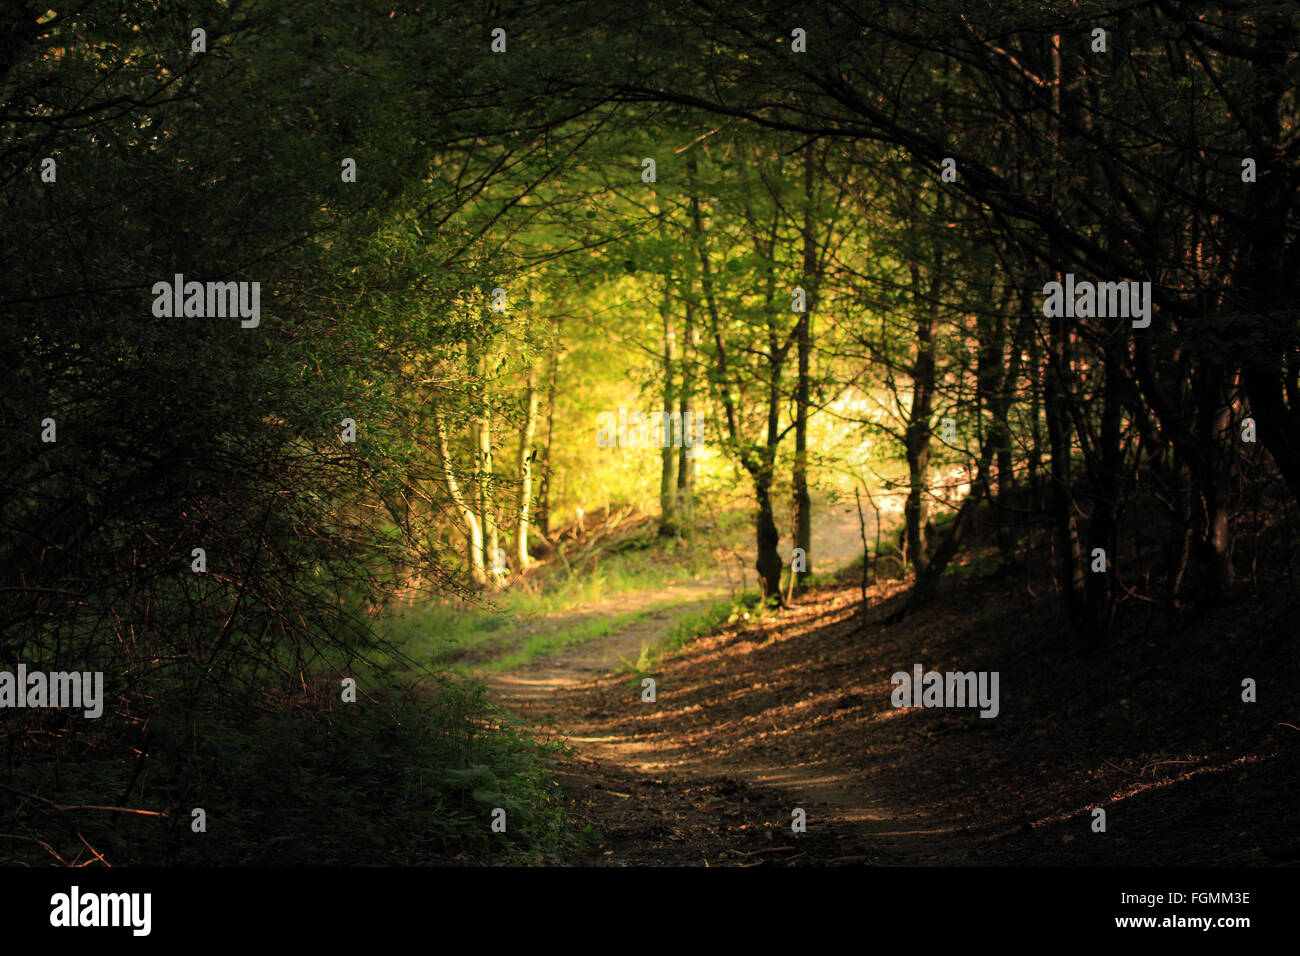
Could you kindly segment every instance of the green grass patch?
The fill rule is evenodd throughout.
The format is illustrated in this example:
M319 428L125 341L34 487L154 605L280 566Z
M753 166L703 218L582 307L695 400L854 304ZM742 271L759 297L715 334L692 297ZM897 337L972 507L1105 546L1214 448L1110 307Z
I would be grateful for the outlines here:
M772 612L764 603L757 591L748 591L736 597L719 601L701 611L685 615L673 625L658 643L643 642L638 660L624 659L618 671L628 674L630 684L637 688L644 677L651 676L663 657L686 646L699 637L714 633L729 624L742 620L756 620Z
M653 608L612 617L604 617L560 630L529 636L518 648L477 666L483 670L508 670L528 663L535 659L556 652L564 647L602 638L620 631L653 613ZM459 662L455 667L459 670L465 670L475 666Z
M745 513L726 511L717 516L718 526L683 537L659 537L651 524L635 536L611 543L610 548L582 561L580 543L566 542L567 565L554 555L545 566L513 580L507 589L485 595L480 602L434 601L415 610L394 606L376 622L382 636L418 660L490 659L503 653L515 653L519 648L499 646L502 632L516 629L520 623L560 614L630 593L660 589L720 573L715 549L724 538L744 547L750 533Z

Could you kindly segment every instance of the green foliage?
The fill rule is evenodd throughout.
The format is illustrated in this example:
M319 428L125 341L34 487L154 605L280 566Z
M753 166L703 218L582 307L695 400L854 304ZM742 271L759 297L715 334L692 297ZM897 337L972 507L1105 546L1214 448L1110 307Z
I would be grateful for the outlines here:
M141 774L110 741L82 732L76 755L62 767L22 765L10 792L32 793L62 805L78 805L127 790L124 806L166 812L167 818L70 810L53 832L56 815L34 798L21 799L0 815L6 833L45 829L53 849L67 862L86 852L76 833L113 865L408 865L530 862L561 859L579 844L566 823L562 800L550 768L561 747L538 743L484 699L477 683L441 678L417 686L385 684L355 704L290 701L266 714L195 714L167 707L152 720ZM34 845L5 841L0 854L11 860L50 863L49 853ZM496 806L507 810L507 833L493 834L488 825ZM191 832L192 808L206 811L206 833Z
M805 12L813 56L774 55L771 14L671 2L650 9L602 0L509 10L509 57L488 53L481 6L442 2L250 4L125 0L50 11L24 3L0 17L0 350L0 442L8 466L0 476L0 663L105 671L113 709L102 725L74 732L58 715L17 715L0 730L25 802L60 859L82 851L48 801L103 806L145 789L173 815L87 823L92 844L125 861L523 859L565 851L544 757L464 684L440 683L423 702L364 672L382 707L335 713L318 700L291 702L286 689L372 664L510 667L634 623L642 610L520 634L520 622L719 571L728 551L749 573L753 516L701 520L723 502L789 500L797 409L810 410L806 462L814 488L852 480L936 503L932 543L952 528L942 507L977 477L996 474L997 494L1049 490L1001 512L1000 561L1043 515L1056 521L1062 590L1078 590L1074 555L1103 544L1114 557L1145 545L1123 516L1139 493L1165 502L1168 551L1191 556L1171 587L1231 594L1233 509L1243 486L1257 493L1268 467L1235 442L1235 423L1248 411L1294 494L1300 487L1295 248L1296 9L1275 2L1201 13L1138 7L1123 13L1125 40L1102 57L1083 54L1088 26L1119 14L1099 4L1025 3L956 25L949 6L834 5ZM661 492L661 449L598 447L598 416L690 405L705 423L691 519L600 549L566 519L629 502L648 514ZM1099 315L1040 325L1035 300L1045 277L1069 270L1154 279L1161 320L1137 335ZM492 608L470 599L465 537L486 527L508 548L524 505L547 508L552 567L521 575ZM255 331L228 319L152 315L153 285L180 273L190 280L258 281L263 317ZM628 666L639 674L698 634L775 612L752 595L685 620ZM1061 599L1103 629L1134 578L1118 570ZM174 813L202 799L225 842L189 840ZM492 842L476 828L489 805L504 806L519 828ZM949 565L955 575L987 571L992 553ZM789 309L796 284L813 303L805 321ZM1260 179L1245 183L1236 164L1254 153ZM937 178L937 162L956 159L956 186ZM379 617L396 593L418 610ZM944 416L960 423L951 441L933 434ZM190 50L192 27L207 30L207 52ZM206 549L208 571L190 572L194 547ZM871 559L901 566L894 541ZM356 183L339 178L344 157L357 160ZM642 158L656 159L657 181L641 180ZM58 442L40 441L45 418L57 422ZM357 422L357 442L341 441L343 418Z

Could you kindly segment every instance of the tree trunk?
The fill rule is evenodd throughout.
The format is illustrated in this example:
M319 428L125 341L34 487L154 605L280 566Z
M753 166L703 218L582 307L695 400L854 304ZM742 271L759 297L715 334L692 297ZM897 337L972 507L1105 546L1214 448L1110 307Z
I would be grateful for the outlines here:
M691 433L693 443L698 448L702 438L699 421L693 421L695 414L693 397L695 388L693 354L690 350L694 349L696 330L694 324L695 303L688 297L685 304L685 328L681 347L679 405L684 433L687 421L692 421ZM687 448L684 441L678 458L676 504L679 526L693 527L694 497L696 469L695 451Z
M671 280L666 280L662 310L663 328L663 415L660 441L661 445L660 519L659 534L663 536L673 536L678 534L678 463L681 452L674 445L674 433L671 427L671 418L674 411L674 381L676 357L676 336L673 318L673 304L671 296ZM683 448L687 431L687 420L683 414L682 419Z
M472 582L479 587L487 584L487 575L483 560L483 544L482 525L463 493L453 471L444 424L437 408L436 399L431 399L431 413L433 420L442 475L449 494L461 518L468 545L468 557Z
M1078 532L1071 486L1070 450L1071 444L1070 420L1065 405L1069 399L1064 393L1064 384L1069 362L1066 340L1067 335L1062 318L1050 318L1048 360L1043 370L1044 379L1043 390L1050 454L1050 507L1053 523L1057 556L1057 577L1064 613L1072 620L1076 620L1082 609L1080 590L1082 575L1080 561Z
M1105 379L1103 383L1099 457L1094 478L1095 489L1088 535L1089 569L1085 582L1084 601L1091 638L1095 644L1105 643L1109 638L1113 622L1116 567L1114 563L1118 557L1117 515L1119 504L1122 457L1121 440L1122 362L1126 357L1126 349L1113 332L1105 341L1103 359ZM1092 569L1096 549L1104 551L1106 571L1100 572Z
M812 152L810 148L805 154L804 174L805 198L803 217L803 266L806 310L800 315L796 328L797 378L795 393L795 453L792 477L794 517L794 536L793 547L803 549L806 556L806 570L797 573L792 570L792 587L802 585L813 572L812 509L808 483L807 429L810 394L809 372L812 343L812 318L820 279L816 243L813 227L813 170Z
M1081 590L1082 576L1078 533L1071 482L1071 429L1068 405L1071 364L1068 330L1063 316L1049 319L1048 347L1044 369L1043 395L1050 450L1051 509L1057 554L1057 577L1064 614L1072 621L1077 620L1082 610ZM1051 37L1050 47L1053 111L1049 135L1053 144L1059 147L1060 138L1059 119L1062 109L1062 75L1061 36L1057 34ZM1063 245L1055 234L1049 237L1053 257L1059 262ZM1051 205L1056 206L1055 190L1053 186L1048 194ZM1058 270L1056 280L1062 281L1063 277Z
M987 496L987 489L980 486L978 477L970 492L960 506L954 519L924 568L918 570L912 590L904 607L891 616L889 620L896 620L929 604L935 596L939 580L952 558L957 554L963 539L973 520L976 508L981 500ZM976 474L986 474L992 453L992 442L987 436L980 453Z
M483 552L482 561L489 569L497 566L497 552L499 548L499 534L495 511L495 495L491 438L491 417L485 406L472 430L472 435L476 443L477 504L479 520L483 530L481 538Z
M774 596L780 599L780 581L782 566L779 551L779 534L774 517L771 498L772 468L770 460L757 470L753 477L756 501L755 521L757 553L755 568L758 574L761 591L765 599Z
M766 444L759 453L759 467L750 469L754 479L756 495L756 568L765 600L774 595L779 603L784 604L780 590L782 564L779 552L779 534L774 518L771 497L777 450L780 439L780 415L783 401L781 381L786 350L779 345L777 324L773 312L775 300L776 284L774 256L778 221L774 215L770 236L765 244L755 240L756 250L767 258L765 309L768 320L768 379Z
M519 482L519 510L515 543L516 570L523 571L529 563L528 536L532 490L532 467L534 455L533 441L537 418L538 404L534 367L529 363L525 392L525 419L521 429L518 460Z
M931 420L935 380L935 361L933 349L933 330L936 308L933 300L927 303L922 295L920 268L914 264L910 266L913 307L917 323L917 350L911 373L912 395L904 442L909 484L904 514L907 558L920 572L926 564L926 528L928 513L928 464L931 448ZM932 278L932 293L937 294L939 279L937 275Z
M991 472L980 474L981 484L992 497L995 486L994 517L999 552L1004 563L1010 560L1012 551L1006 509L1010 479L1009 428L1007 422L1007 411L1010 401L1010 390L1015 387L1007 370L1007 317L1012 291L1008 285L996 299L993 284L990 280L985 296L985 301L998 303L991 315L981 315L976 322L979 341L976 382L977 404L981 420L986 411L990 420L988 436L993 452L989 467L993 468L992 459L997 460L998 474L996 483Z
M550 347L550 365L547 389L547 415L546 436L539 462L534 461L534 470L540 470L538 504L535 525L543 535L549 537L550 533L550 452L553 435L554 412L555 408L561 351L560 336L560 319L558 315L552 319L552 333Z

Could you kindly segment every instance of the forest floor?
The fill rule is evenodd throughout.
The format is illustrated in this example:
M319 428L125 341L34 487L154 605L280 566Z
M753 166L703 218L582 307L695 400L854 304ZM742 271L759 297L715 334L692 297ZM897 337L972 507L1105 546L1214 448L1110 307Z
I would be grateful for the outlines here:
M1127 625L1107 650L1088 654L1055 617L1053 601L1028 594L1023 575L980 576L972 562L959 568L935 607L886 626L906 583L888 579L872 585L865 614L856 580L811 590L778 615L736 622L652 663L657 700L644 703L639 673L614 670L709 596L702 592L601 640L571 647L511 673L483 674L492 696L548 737L565 740L572 752L559 769L574 824L600 833L577 863L589 865L1299 865L1300 856L1300 708L1296 692L1300 663L1291 629L1296 608L1291 584L1273 581L1249 598L1250 627L1243 626L1240 606L1193 618L1169 619L1145 603L1127 609ZM1000 712L989 720L975 710L892 707L890 675L919 663L926 670L999 671ZM1242 678L1258 680L1259 704L1241 702ZM807 832L792 832L792 811L806 812ZM1106 832L1093 831L1095 807L1106 809ZM854 511L852 556L861 553ZM845 521L839 544L849 547Z
M521 622L516 633L503 632L497 642L508 647L536 634L575 628L593 619L645 612L618 630L599 639L573 644L512 671L481 675L501 700L515 701L533 700L561 688L571 687L639 661L644 649L658 646L674 624L707 609L723 599L736 596L747 583L751 585L757 580L751 569L748 580L736 573L719 574L692 581L624 594L567 611ZM862 529L854 506L839 505L819 512L813 524L816 570L831 573L845 567L862 554ZM788 552L782 556L788 563Z

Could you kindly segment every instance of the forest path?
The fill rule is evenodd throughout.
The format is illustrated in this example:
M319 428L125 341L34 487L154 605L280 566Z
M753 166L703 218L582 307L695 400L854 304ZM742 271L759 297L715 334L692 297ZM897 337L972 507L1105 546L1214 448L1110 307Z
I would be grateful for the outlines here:
M521 633L530 636L541 630L560 630L595 619L643 611L649 612L602 638L569 645L512 671L479 673L493 695L502 703L516 710L523 703L537 701L559 689L576 686L639 660L643 648L658 645L674 625L689 615L704 611L718 601L734 594L756 581L752 569L754 554L748 555L749 573L742 581L733 572L645 591L624 592L608 599L540 618L537 622L521 626ZM840 504L815 508L813 520L813 556L815 572L834 572L862 555L862 530L855 504ZM868 541L874 541L870 513L864 508ZM788 541L781 548L783 564L789 566L790 548ZM510 642L508 632L502 643Z
M575 613L623 614L647 606L655 609L612 635L568 647L515 670L481 675L492 697L521 718L564 741L576 754L561 774L565 788L602 832L617 831L622 835L593 863L676 863L731 859L732 863L776 862L782 852L792 859L813 851L789 843L791 808L800 807L820 826L818 861L880 862L862 840L884 836L894 859L900 849L909 862L925 856L926 834L912 829L894 810L871 797L863 782L820 764L812 753L773 753L768 760L732 753L725 732L707 726L688 732L646 733L644 726L621 718L644 714L639 681L630 671L614 675L621 664L635 664L645 646L658 644L677 621L734 592L734 583L720 576L650 592L628 594ZM855 504L821 508L814 521L814 569L825 573L843 567L862 554L862 533ZM746 804L761 804L764 809L729 829L717 822ZM648 856L637 848L646 842L668 855ZM677 845L652 842L675 832ZM768 841L755 848L751 841L759 834ZM874 543L874 530L868 517L867 538Z

